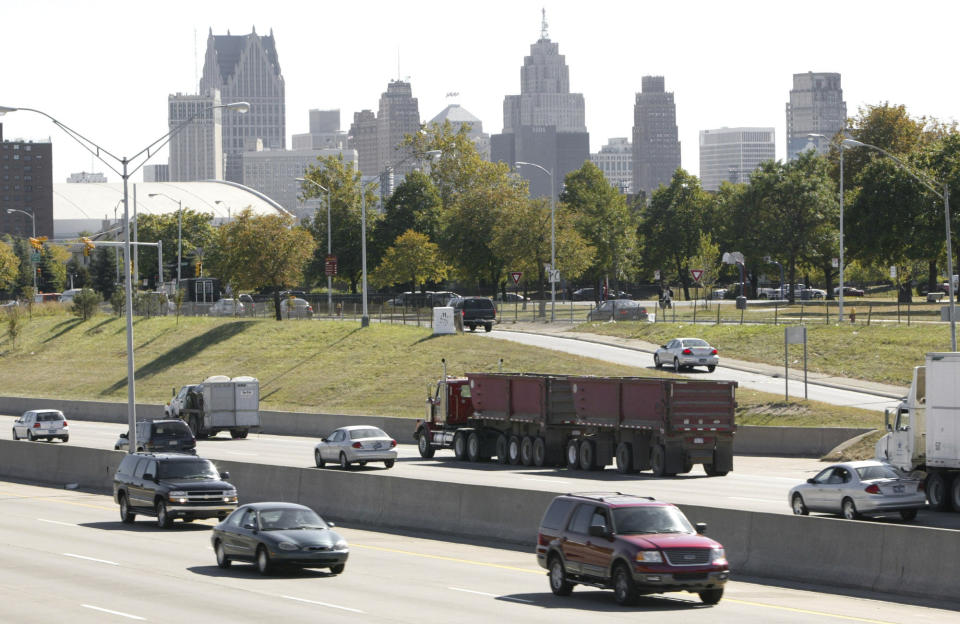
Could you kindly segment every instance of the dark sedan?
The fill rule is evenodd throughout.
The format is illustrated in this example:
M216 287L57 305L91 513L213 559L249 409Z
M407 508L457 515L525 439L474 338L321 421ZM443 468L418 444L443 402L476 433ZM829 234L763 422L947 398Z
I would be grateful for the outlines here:
M328 568L332 574L342 573L349 554L347 541L333 530L334 523L326 522L310 508L302 505L282 502L261 502L241 506L213 529L211 539L218 566L224 569L229 567L233 561L253 562L261 575L269 575L276 566L288 566L307 568Z
M588 313L588 321L631 320L647 320L647 310L638 302L631 300L609 300L602 303L596 308Z
M858 297L862 297L865 295L865 291L863 290L848 286L844 286L844 296L847 297L854 296ZM835 286L834 291L834 295L839 297L840 288Z

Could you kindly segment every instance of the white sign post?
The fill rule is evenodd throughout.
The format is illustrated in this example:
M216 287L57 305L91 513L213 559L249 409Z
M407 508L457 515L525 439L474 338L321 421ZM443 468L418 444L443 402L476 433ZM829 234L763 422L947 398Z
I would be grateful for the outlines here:
M805 326L785 327L785 343L784 347L785 359L785 399L789 401L789 344L803 344L804 348L804 398L808 399L807 378L807 334Z

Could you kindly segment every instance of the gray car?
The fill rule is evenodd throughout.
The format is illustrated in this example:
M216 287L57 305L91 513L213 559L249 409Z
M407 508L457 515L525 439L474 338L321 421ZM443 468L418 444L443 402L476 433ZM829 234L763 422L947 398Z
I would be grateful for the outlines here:
M826 468L814 477L790 490L788 500L795 515L806 515L811 511L839 514L848 520L858 519L863 514L898 512L905 521L914 520L919 509L925 508L926 504L922 481L907 476L888 464L874 460L867 460L834 464Z
M358 463L362 466L371 461L382 461L387 468L391 468L397 459L396 441L379 428L365 425L356 425L339 428L316 444L314 452L316 467L323 467L327 462L338 463L342 469L349 469L353 463Z
M709 372L713 372L719 362L718 350L704 340L697 338L676 338L658 348L654 355L654 363L657 368L661 368L665 364L672 365L676 371L693 368L695 366L705 366Z

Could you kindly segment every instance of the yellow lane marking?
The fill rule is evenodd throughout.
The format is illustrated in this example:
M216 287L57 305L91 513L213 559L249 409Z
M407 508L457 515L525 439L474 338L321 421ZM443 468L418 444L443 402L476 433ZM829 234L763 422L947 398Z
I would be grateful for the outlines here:
M21 499L29 499L44 502L51 502L97 509L112 511L113 507L107 507L58 499L17 494L8 492L0 491L0 495L9 496Z
M491 563L475 561L466 559L420 553L390 548L355 544L350 547L414 556L424 558L454 562L515 571L536 574L545 574L545 571Z
M826 617L850 621L863 622L871 624L893 624L886 621L859 617L842 615L819 611L788 607L750 601L728 598L724 598L722 602L730 602L738 604L746 605L791 612Z

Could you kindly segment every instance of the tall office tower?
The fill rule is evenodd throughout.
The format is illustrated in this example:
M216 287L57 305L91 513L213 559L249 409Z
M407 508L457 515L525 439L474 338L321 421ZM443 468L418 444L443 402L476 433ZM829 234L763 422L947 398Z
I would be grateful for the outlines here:
M603 173L608 182L622 193L627 194L632 193L633 165L633 155L632 146L628 138L611 138L605 146L596 154L591 154L590 159Z
M3 140L3 127L0 123L0 232L19 237L30 237L34 235L54 237L53 216L52 145L50 141L38 142L20 140L8 141Z
M633 136L633 189L635 193L644 192L648 198L660 185L668 185L677 168L681 166L681 149L676 121L676 108L673 92L665 92L665 81L663 76L643 76L642 81L642 91L635 96Z
M212 88L219 91L221 101L225 104L242 101L250 103L250 111L244 115L234 111L224 111L222 117L222 142L226 180L241 183L243 174L242 153L247 149L254 149L258 138L266 149L285 149L285 87L279 64L274 35L258 36L255 31L247 35L214 35L210 29L202 76L199 87L200 93L208 93Z
M309 114L309 133L292 135L292 149L296 150L325 149L347 149L348 137L346 133L340 130L340 109L326 110L310 109Z
M224 160L222 130L223 110L210 108L221 103L219 95L215 90L208 95L190 95L178 94L168 96L168 113L169 127L171 131L193 117L189 124L179 132L172 136L169 145L168 175L171 182L182 182L224 179Z
M169 182L169 164L148 164L143 167L143 182Z
M822 154L828 151L831 138L846 128L846 104L843 100L840 73L807 73L793 75L793 88L790 93L786 111L787 159L794 160L801 152L814 148ZM808 134L820 134L826 138L809 137Z
M504 113L503 132L491 137L491 160L505 162L512 166L519 161L534 163L543 167L553 174L553 189L547 175L533 167L521 166L516 171L529 181L532 196L547 196L559 194L566 174L580 168L589 157L589 135L585 126L584 99L582 94L570 92L569 70L557 44L549 39L544 13L540 39L531 46L531 54L526 56L520 71L521 94L505 96L503 107Z
M378 160L376 171L360 170L367 175L376 175L387 170L391 170L398 185L405 175L420 165L412 156L409 149L401 147L406 135L419 133L420 123L418 100L412 96L411 83L398 80L389 82L386 92L382 93L379 103L379 110L377 118ZM388 196L392 192L392 188L385 191Z
M361 172L369 172L368 175L374 175L378 170L378 126L376 116L372 110L365 109L354 114L354 120L350 129L348 147L357 151L358 157L358 166Z
M444 122L449 121L454 132L458 132L464 124L469 127L468 135L475 146L482 160L490 161L490 135L483 132L482 121L464 108L457 104L451 104L430 120L429 124L443 125Z
M709 191L717 191L724 180L734 183L745 183L749 181L749 176L762 162L775 159L775 128L755 127L742 127L705 130L700 131L700 175L702 188Z

